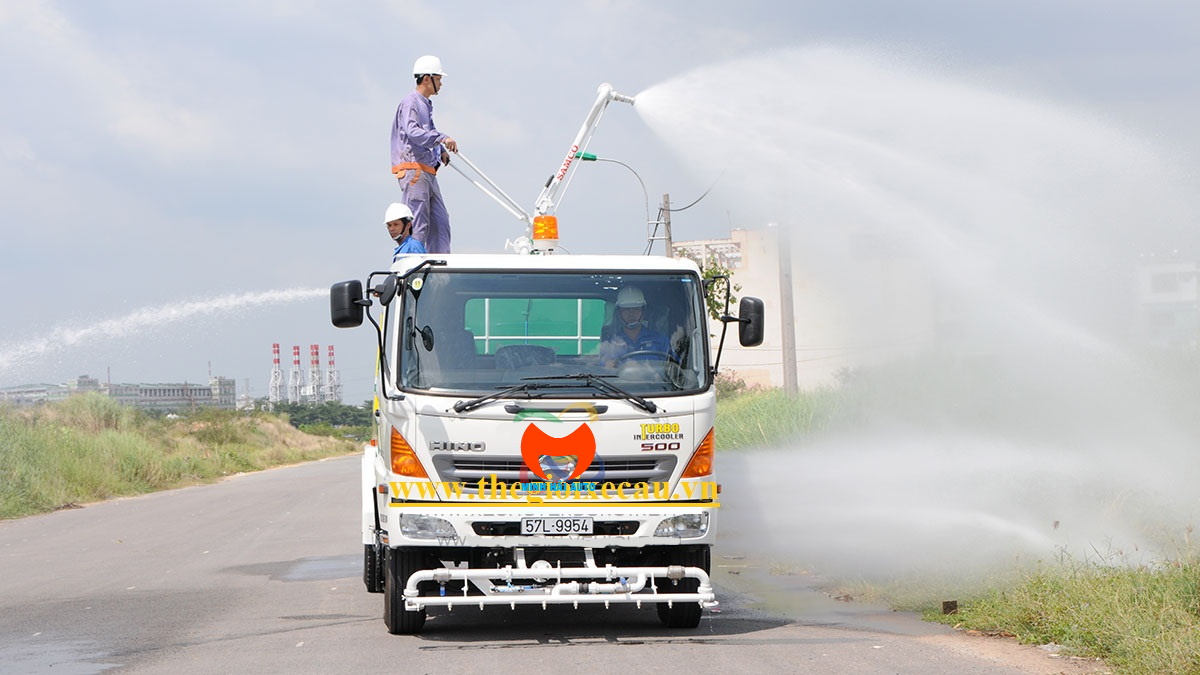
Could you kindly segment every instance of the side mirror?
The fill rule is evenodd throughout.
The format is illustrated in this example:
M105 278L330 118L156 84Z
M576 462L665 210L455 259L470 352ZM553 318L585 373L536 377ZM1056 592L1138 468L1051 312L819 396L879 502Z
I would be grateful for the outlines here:
M760 345L763 341L764 335L764 305L761 299L753 297L742 297L739 306L739 342L744 347L752 347Z
M389 274L382 283L376 286L374 290L379 299L380 305L386 306L395 298L398 287L398 277L394 274Z
M330 300L331 320L334 326L341 328L351 328L360 326L363 321L363 306L361 302L363 297L362 283L357 280L338 282L330 288Z

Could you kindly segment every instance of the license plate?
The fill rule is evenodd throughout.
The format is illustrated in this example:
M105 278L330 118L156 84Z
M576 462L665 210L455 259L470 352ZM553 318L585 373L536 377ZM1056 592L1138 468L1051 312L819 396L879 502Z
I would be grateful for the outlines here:
M527 517L521 519L521 534L526 535L550 535L583 534L589 535L593 533L593 517Z

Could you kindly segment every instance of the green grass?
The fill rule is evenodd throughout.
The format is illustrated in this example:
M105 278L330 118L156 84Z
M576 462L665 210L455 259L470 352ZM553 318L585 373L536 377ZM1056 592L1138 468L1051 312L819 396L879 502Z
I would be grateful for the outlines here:
M304 435L276 416L252 415L206 408L178 419L154 418L101 395L74 396L63 402L30 409L0 408L0 518L14 518L55 510L67 506L215 480L226 475L354 452L357 444L342 440Z
M716 446L719 451L770 446L801 439L806 435L823 430L836 418L842 402L842 395L838 390L824 389L788 396L780 389L761 389L757 390L743 390L732 393L719 394L716 418Z
M953 624L962 628L1014 636L1024 644L1059 644L1071 655L1101 658L1120 673L1200 673L1200 563L1186 555L1184 560L1148 567L1076 562L1064 559L1031 572L1013 586L989 591L977 598L960 604L959 613L950 616L929 610L926 619Z

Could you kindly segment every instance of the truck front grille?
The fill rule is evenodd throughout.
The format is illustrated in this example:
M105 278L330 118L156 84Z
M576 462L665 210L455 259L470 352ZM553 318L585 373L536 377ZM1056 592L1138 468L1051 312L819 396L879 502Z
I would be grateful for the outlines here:
M539 483L543 480L533 473L520 458L497 458L439 455L434 457L434 467L439 476L439 480L463 484L465 494L478 492L478 484L481 479L495 480L498 484L525 483ZM603 460L597 457L585 472L574 480L582 482L615 483L628 482L635 485L642 482L651 483L668 481L675 467L677 458L671 454L653 457L637 456Z

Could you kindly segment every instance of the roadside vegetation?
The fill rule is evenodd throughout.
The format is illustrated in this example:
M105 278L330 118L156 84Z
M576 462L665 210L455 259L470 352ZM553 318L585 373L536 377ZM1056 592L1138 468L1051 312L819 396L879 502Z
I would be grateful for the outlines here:
M773 446L788 441L794 441L826 428L838 411L841 395L838 390L830 388L789 396L780 389L747 387L744 381L721 373L717 378L716 450L741 450Z
M965 587L962 579L898 580L882 585L855 580L838 580L838 594L877 600L899 609L921 612L925 619L988 635L1012 637L1025 644L1050 645L1062 655L1103 659L1105 666L1120 674L1200 673L1200 556L1190 542L1190 529L1174 560L1152 565L1128 563L1118 556L1082 562L1065 557L972 580ZM812 437L835 426L870 421L858 419L863 400L881 385L873 380L867 388L849 377L846 386L789 396L778 390L749 387L724 375L718 381L717 450L735 451L775 445L785 441L801 446ZM958 597L956 613L943 615L942 598Z
M370 440L373 435L372 401L368 400L360 406L354 406L333 402L327 402L319 405L305 404L281 403L275 405L273 412L285 416L290 423L304 433L365 442Z
M1170 673L1200 673L1200 566L1194 553L1182 553L1179 560L1151 566L1130 566L1117 561L1080 562L1065 558L1030 571L1009 587L993 589L959 605L958 613L946 615L931 609L925 612L926 619L994 635L1011 636L1026 644L1059 645L1066 654L1100 658L1119 673L1153 674Z
M0 518L14 518L106 499L213 481L227 475L356 452L358 444L346 438L308 435L291 426L287 417L259 412L246 413L205 408L177 417L153 416L97 394L74 396L60 403L20 409L0 407Z

